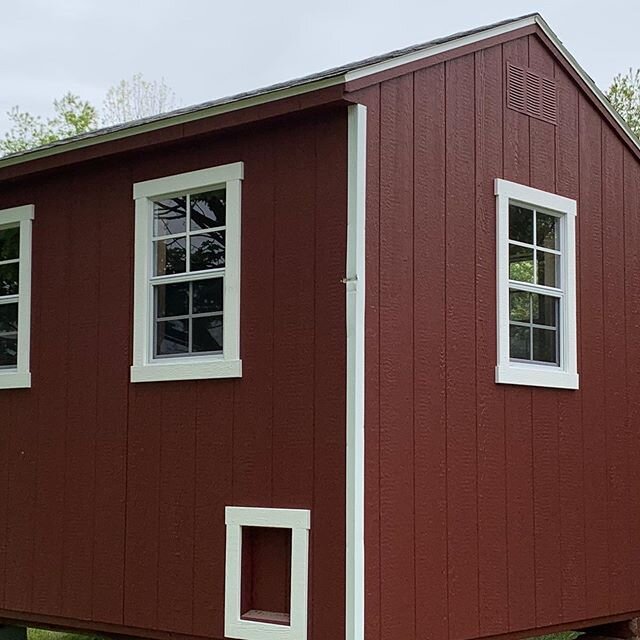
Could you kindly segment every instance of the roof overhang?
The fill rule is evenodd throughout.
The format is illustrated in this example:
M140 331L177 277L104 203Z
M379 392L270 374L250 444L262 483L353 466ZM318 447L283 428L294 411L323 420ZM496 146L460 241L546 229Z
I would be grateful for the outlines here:
M623 119L611 105L608 99L565 47L543 18L537 13L428 43L331 70L315 75L209 103L121 126L89 133L29 151L0 158L0 170L27 163L96 146L224 115L234 112L253 109L268 104L287 100L333 87L347 87L355 82L415 63L485 41L503 36L530 27L538 27L550 42L567 65L584 84L600 107L604 110L640 159L640 142Z

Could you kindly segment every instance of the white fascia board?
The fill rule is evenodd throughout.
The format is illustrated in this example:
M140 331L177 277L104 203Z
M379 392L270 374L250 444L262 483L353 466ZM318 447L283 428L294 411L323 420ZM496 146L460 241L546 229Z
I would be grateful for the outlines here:
M536 16L527 16L522 19L448 41L439 45L431 46L423 50L419 50L400 56L347 72L345 78L347 82L353 81L386 71L403 65L422 60L466 46L470 45L526 27L536 24Z
M596 98L628 136L630 142L640 151L640 141L633 132L627 123L611 104L604 94L585 70L581 66L545 21L540 15L534 16L535 22L554 45L562 56L569 64L581 79L589 88Z

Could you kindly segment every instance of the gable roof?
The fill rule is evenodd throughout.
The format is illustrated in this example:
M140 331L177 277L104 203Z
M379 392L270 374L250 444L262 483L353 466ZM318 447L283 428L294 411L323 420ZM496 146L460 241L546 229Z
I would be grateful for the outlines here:
M633 146L636 153L640 155L640 142L600 89L564 46L539 13L532 13L433 40L288 81L183 108L167 113L92 131L30 150L0 157L0 169L38 159L178 125L303 94L365 78L388 70L527 27L538 26L554 46L560 55L590 90L594 97L620 128L627 142Z

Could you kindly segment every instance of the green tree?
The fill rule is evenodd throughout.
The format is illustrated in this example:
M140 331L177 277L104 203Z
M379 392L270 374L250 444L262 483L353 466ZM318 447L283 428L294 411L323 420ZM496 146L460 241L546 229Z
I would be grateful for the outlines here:
M635 70L631 67L627 74L619 74L615 76L612 83L607 92L607 96L612 105L627 122L636 136L640 137L640 69Z
M76 95L69 92L53 103L54 113L53 117L46 119L22 110L17 106L13 107L7 114L12 125L10 129L0 141L0 154L18 153L62 139L86 132L96 127L98 120L98 116L96 108Z

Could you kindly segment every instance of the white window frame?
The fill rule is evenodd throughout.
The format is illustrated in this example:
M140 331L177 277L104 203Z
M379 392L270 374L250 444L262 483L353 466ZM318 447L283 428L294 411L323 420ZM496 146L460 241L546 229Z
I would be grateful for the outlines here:
M135 183L133 187L133 197L135 201L134 309L132 382L151 382L155 381L242 377L242 363L240 357L240 255L241 233L241 184L245 167L241 161L211 168ZM153 272L153 201L161 198L199 192L222 187L226 188L226 216L225 267L223 291L223 354L203 355L188 355L162 359L154 358L153 343L153 288L150 283Z
M579 389L579 378L577 370L576 282L575 222L577 213L577 204L575 200L502 179L495 179L497 231L497 352L496 383L570 389ZM560 286L559 321L558 328L560 332L559 366L510 360L509 317L509 206L511 202L545 211L558 216L560 221Z
M225 637L246 640L307 640L308 581L308 570L310 510L245 507L229 507L225 508L226 538L225 605ZM262 527L291 529L292 540L291 559L290 622L286 625L242 619L241 602L242 574L242 527Z
M35 205L24 205L17 207L0 210L0 229L8 227L19 226L20 231L18 267L19 286L17 295L4 298L6 302L18 302L18 308L17 365L12 368L0 368L0 389L21 388L29 388L31 384L30 361L31 301L32 243L32 222L35 216Z

